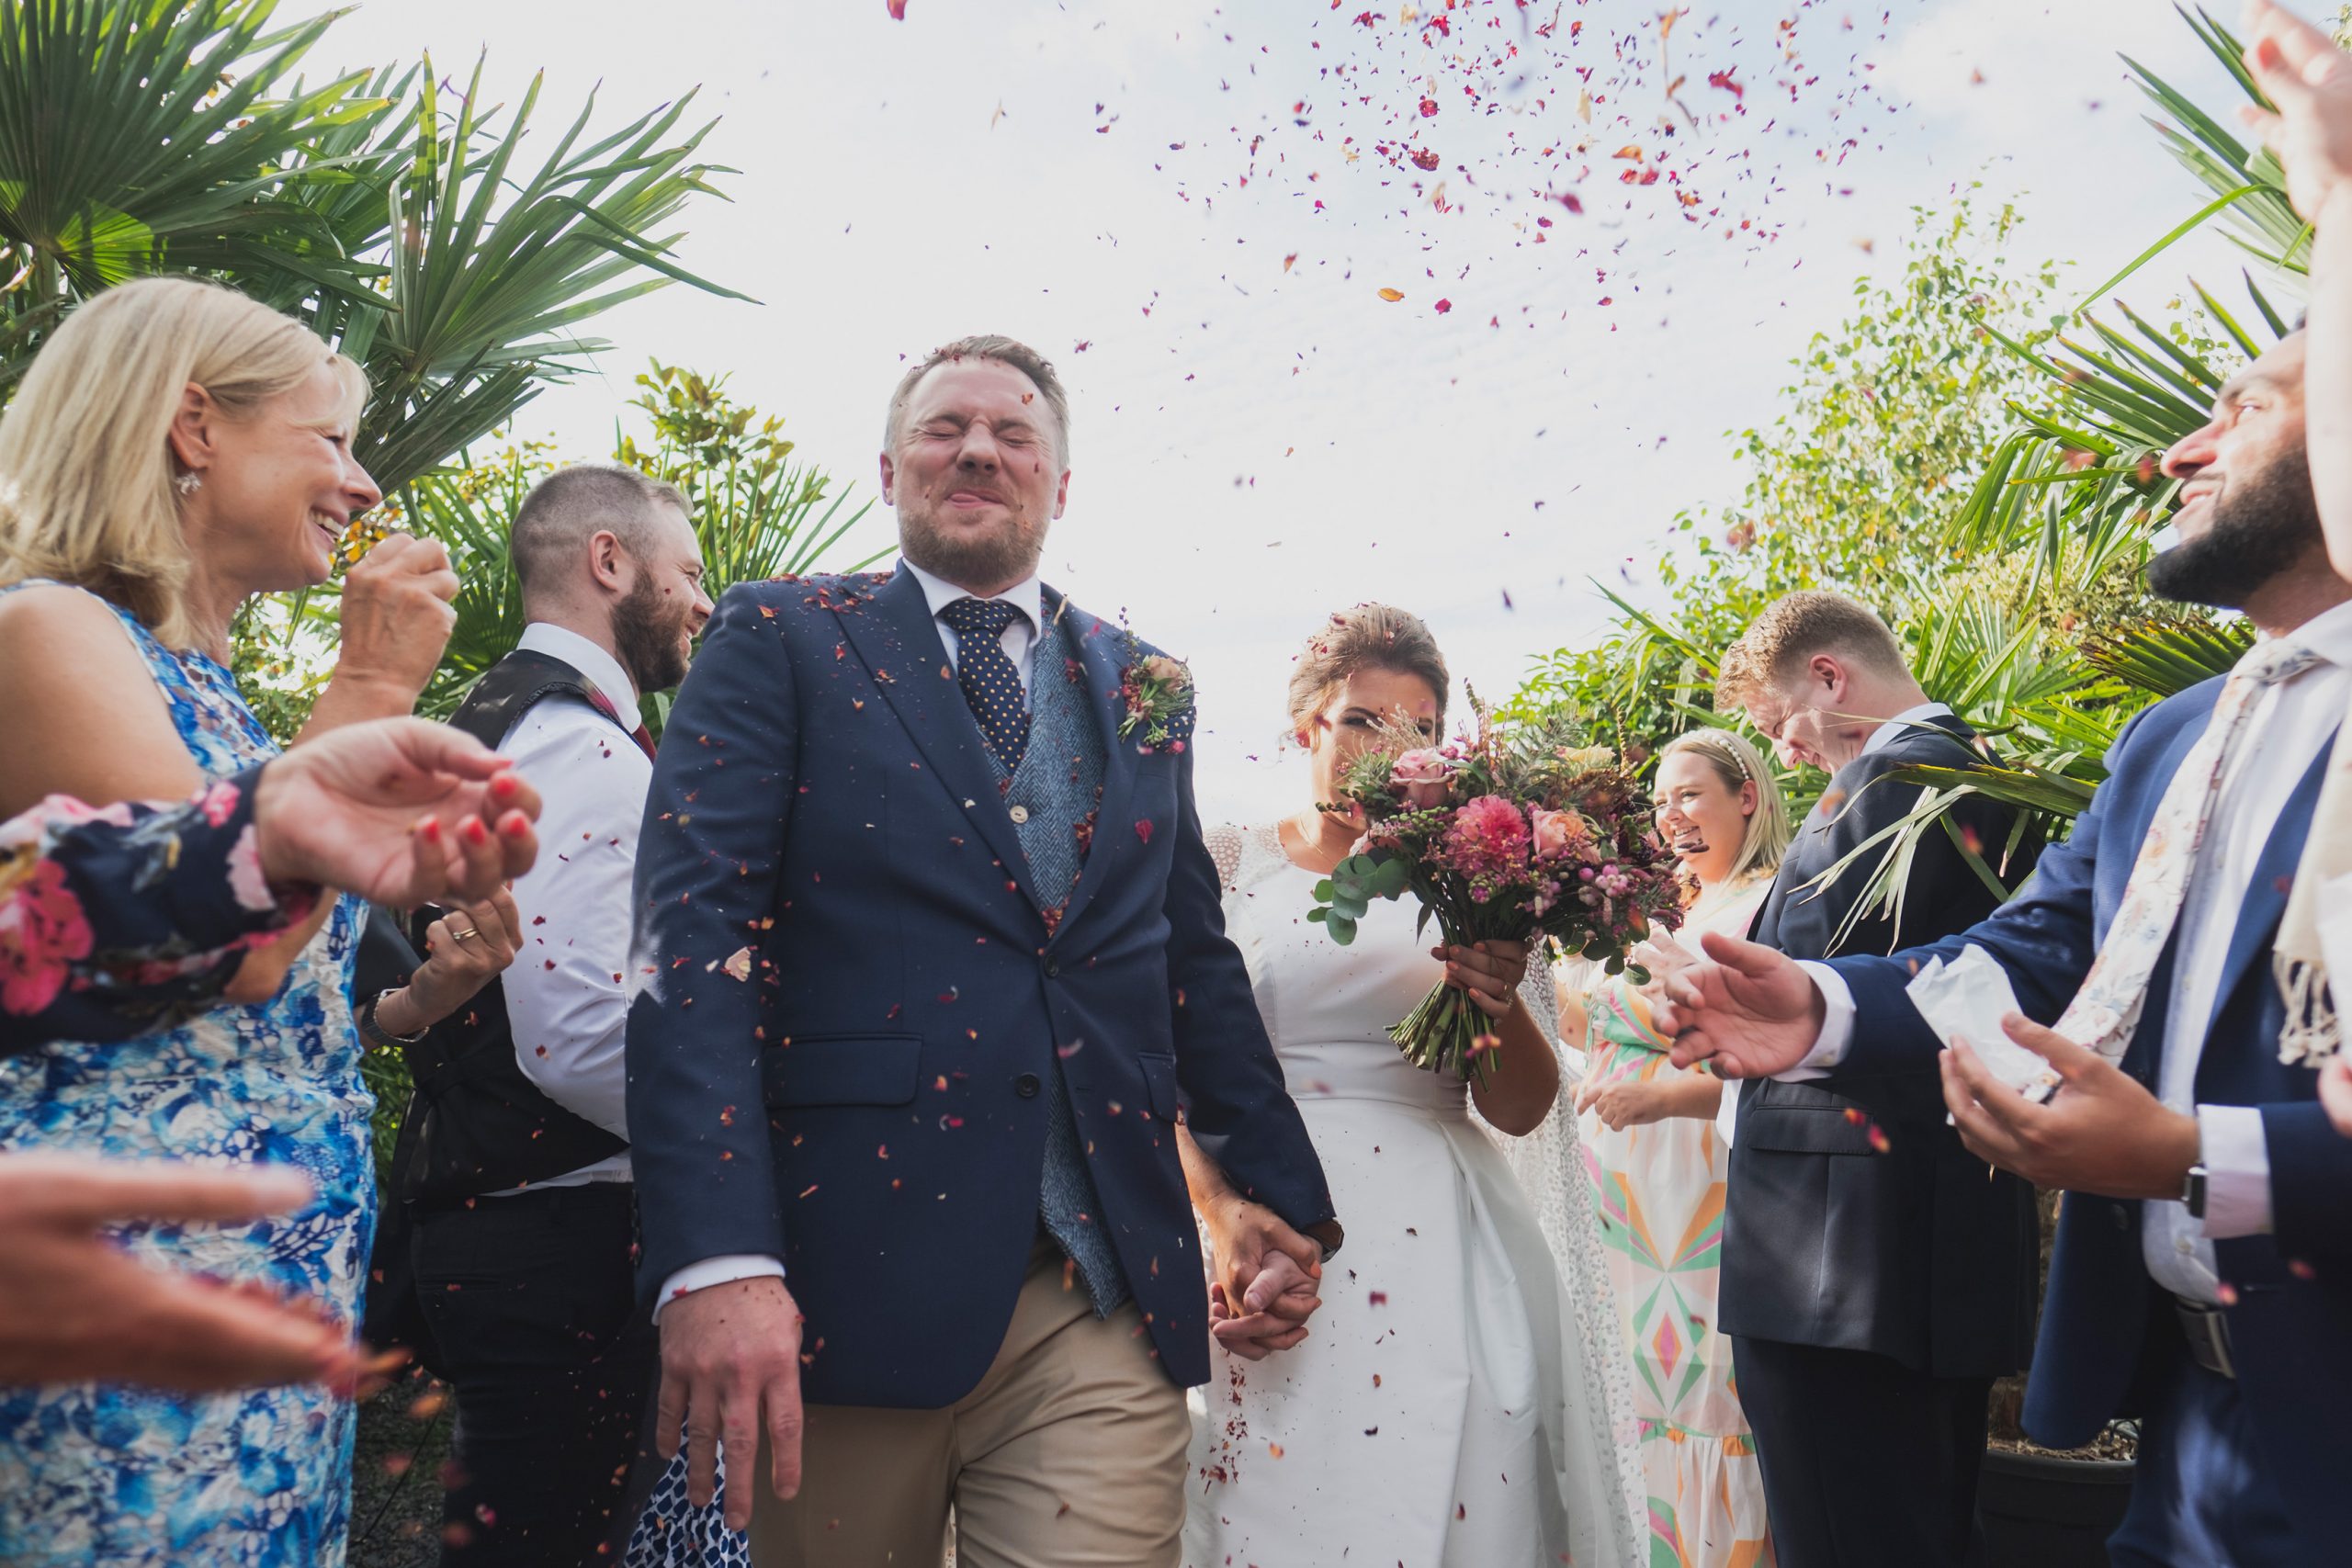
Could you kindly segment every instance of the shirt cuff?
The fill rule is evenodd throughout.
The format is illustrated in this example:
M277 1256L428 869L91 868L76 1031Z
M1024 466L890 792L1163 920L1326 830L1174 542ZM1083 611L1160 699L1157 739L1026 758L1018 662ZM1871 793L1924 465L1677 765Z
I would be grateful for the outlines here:
M747 1255L717 1255L674 1271L665 1281L653 1307L653 1319L657 1324L665 1304L691 1292L736 1280L759 1278L782 1278L786 1274L783 1263L771 1256Z
M1825 1002L1825 1018L1822 1030L1812 1048L1796 1065L1773 1076L1782 1081L1802 1082L1822 1078L1842 1062L1850 1045L1856 1008L1849 987L1831 966L1815 961L1799 961L1799 967L1807 974Z
M2206 1201L2202 1226L2208 1239L2228 1239L2268 1233L2272 1227L2272 1200L2267 1143L2259 1107L2200 1105L2197 1108L2200 1160L2206 1170Z

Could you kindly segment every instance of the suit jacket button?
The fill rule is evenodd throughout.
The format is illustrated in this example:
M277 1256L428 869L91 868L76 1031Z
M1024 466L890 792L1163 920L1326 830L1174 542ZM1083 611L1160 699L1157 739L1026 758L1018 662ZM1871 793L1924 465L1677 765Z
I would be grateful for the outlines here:
M1041 1083L1036 1074L1023 1072L1013 1080L1013 1088L1017 1096L1023 1099L1035 1098L1040 1090Z
M1010 818L1016 826L1025 824L1030 816L1030 811L1024 805L1014 804L1009 810Z
M2120 1203L2112 1207L2112 1216L2115 1226L2119 1231L2129 1231L2129 1221L2126 1212Z
M1044 971L1047 977L1057 977L1060 972L1060 967L1057 959L1049 957L1045 961Z

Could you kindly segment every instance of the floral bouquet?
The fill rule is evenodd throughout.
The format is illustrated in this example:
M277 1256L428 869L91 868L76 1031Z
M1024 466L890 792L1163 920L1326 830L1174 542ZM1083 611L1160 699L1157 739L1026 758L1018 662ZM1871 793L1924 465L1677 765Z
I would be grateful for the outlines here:
M1394 899L1408 890L1420 901L1422 929L1433 915L1448 946L1500 939L1541 950L1552 942L1644 982L1648 977L1625 956L1653 929L1679 926L1686 893L1674 856L1652 836L1650 803L1611 750L1581 745L1574 726L1559 720L1501 730L1480 706L1476 734L1433 748L1414 729L1384 725L1379 742L1350 763L1340 781L1341 792L1363 809L1368 824L1365 844L1317 886L1309 919L1322 923L1334 941L1348 944L1373 897ZM1415 1066L1484 1080L1484 1055L1497 1041L1465 991L1442 982L1389 1033Z

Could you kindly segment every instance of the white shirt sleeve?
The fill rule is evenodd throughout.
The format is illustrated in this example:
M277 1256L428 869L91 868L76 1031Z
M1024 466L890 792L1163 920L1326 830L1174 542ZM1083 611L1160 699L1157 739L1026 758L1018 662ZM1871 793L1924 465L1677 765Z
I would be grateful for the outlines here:
M1832 967L1817 961L1799 961L1799 965L1813 981L1825 1004L1824 1026L1812 1049L1795 1065L1773 1077L1784 1081L1798 1082L1822 1078L1843 1060L1850 1046L1856 1010L1849 987Z
M514 897L523 926L521 947L502 980L519 1064L527 1077L559 1104L607 1131L626 1138L624 1033L628 1006L624 979L631 931L632 884L639 830L651 776L651 762L624 731L583 703L551 697L530 709L502 748L522 774L540 784L544 804L537 826L542 849L533 868L514 884Z
M2199 1105L2196 1113L2199 1130L2200 1160L2207 1171L2206 1202L2202 1226L2206 1238L2219 1240L2267 1233L2272 1226L2272 1202L2267 1141L2258 1107Z
M676 1270L665 1280L653 1306L652 1318L657 1325L663 1307L669 1303L693 1292L741 1280L765 1277L783 1278L786 1272L781 1260L761 1255L718 1255Z

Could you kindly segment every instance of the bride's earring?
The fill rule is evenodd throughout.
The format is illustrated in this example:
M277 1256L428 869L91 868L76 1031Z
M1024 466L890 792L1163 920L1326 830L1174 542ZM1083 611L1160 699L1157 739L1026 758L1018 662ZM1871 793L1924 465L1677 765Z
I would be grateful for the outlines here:
M178 474L173 481L174 487L182 498L191 497L200 487L202 482L200 475L193 470Z

